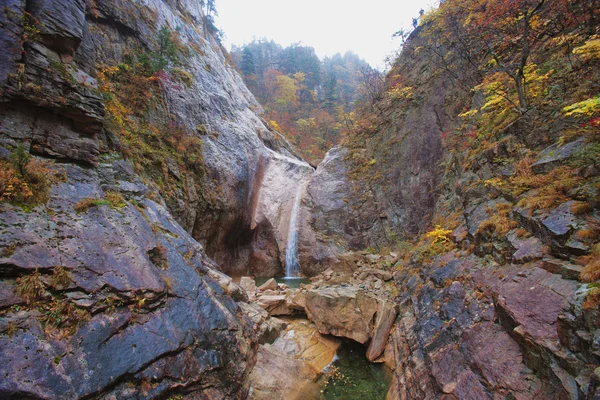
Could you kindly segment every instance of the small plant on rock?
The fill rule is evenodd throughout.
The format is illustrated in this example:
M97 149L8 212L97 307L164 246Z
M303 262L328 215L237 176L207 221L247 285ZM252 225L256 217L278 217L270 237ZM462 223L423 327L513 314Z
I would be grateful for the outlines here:
M7 201L14 204L29 205L44 203L48 200L50 186L58 180L56 175L50 170L50 165L48 162L32 158L20 143L15 149L9 157L9 162L0 161L0 201Z
M168 268L167 250L163 245L159 245L155 247L147 252L150 261L158 267L164 269Z
M434 229L431 231L425 234L425 238L432 239L434 243L445 243L450 241L450 237L449 236L452 232L451 230L445 229L440 226L441 225L436 225Z
M72 282L72 278L65 268L59 266L54 269L53 274L50 278L50 284L53 288L58 289L65 288Z
M41 274L36 270L33 274L22 276L24 277L17 278L17 293L25 300L27 304L31 304L39 298L41 297L45 290L44 284L41 278Z
M592 282L600 280L600 242L594 246L594 247L590 255L580 258L579 261L585 264L585 266L580 275L581 279L585 282Z

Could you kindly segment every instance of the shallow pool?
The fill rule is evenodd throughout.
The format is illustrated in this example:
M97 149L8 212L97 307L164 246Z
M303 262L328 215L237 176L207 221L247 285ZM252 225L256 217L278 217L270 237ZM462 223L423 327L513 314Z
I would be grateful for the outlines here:
M381 400L385 399L388 388L392 378L392 372L388 367L383 364L377 364L371 363L365 358L366 347L350 340L344 341L337 354L337 358L332 364L332 368L320 378L321 390L322 391L320 399L331 400L352 400L356 399L365 400Z
M310 283L310 279L302 277L294 278L279 277L275 278L278 283L283 283L287 284L291 288L299 288L300 284L306 284ZM261 285L272 277L256 277L255 280L257 287Z

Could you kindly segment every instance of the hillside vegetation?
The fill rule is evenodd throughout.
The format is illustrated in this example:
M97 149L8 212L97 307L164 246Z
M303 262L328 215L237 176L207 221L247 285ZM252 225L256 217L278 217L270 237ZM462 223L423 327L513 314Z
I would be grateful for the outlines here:
M381 75L355 54L348 52L343 55L339 54L320 60L312 47L308 47L295 44L284 48L274 42L263 39L255 41L240 47L234 46L231 55L246 84L265 109L265 116L271 126L286 136L304 158L315 165L321 161L328 150L339 142L355 102L361 95L362 84L375 76Z
M352 127L343 144L349 148L350 176L363 188L366 179L382 202L393 205L400 202L397 182L405 179L402 167L411 168L402 156L408 149L437 159L431 172L428 205L435 205L435 214L427 214L421 204L414 204L414 217L408 216L408 224L398 227L401 232L424 232L434 225L453 230L460 224L469 207L486 200L501 199L492 215L480 229L480 233L495 238L502 237L518 226L512 211L515 205L535 213L548 212L572 199L575 213L583 217L595 215L600 187L599 169L600 155L600 89L598 7L595 1L502 1L454 0L441 3L439 7L423 15L385 80L358 109ZM600 228L594 218L577 237L591 249L600 236ZM427 141L414 142L411 136L415 130L424 131ZM424 109L430 109L428 116L418 119ZM430 165L417 156L416 164Z

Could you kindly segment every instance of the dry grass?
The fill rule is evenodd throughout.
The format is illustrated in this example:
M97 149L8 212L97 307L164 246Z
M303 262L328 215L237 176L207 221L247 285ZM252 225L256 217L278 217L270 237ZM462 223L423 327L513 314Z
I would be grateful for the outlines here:
M575 236L578 240L588 242L594 242L600 240L600 230L596 228L593 228L589 229L581 229L576 232Z
M59 266L54 269L53 274L50 278L49 282L52 287L56 289L63 289L69 286L69 284L73 281L68 271L64 268Z
M597 243L593 248L589 255L581 257L576 261L582 265L584 265L584 268L580 276L581 280L585 282L592 282L596 281L600 279L600 243Z
M41 297L45 290L44 284L41 278L41 274L36 270L33 274L27 275L21 277L16 279L17 285L17 293L25 300L27 304L31 304Z
M521 207L527 207L533 209L545 209L554 207L568 200L567 192L583 182L583 178L576 175L574 169L568 166L560 166L545 174L536 175L529 171L524 161L523 165L517 170L521 171L509 180L513 186L511 193L515 197L535 188L533 192L520 200L518 205ZM582 205L575 208L581 208L580 212L585 212L586 207Z
M581 201L580 201L573 203L571 206L571 212L575 215L581 215L586 214L592 211L593 207L589 203Z
M593 288L586 296L582 305L584 309L588 310L592 310L597 309L600 305L600 289L598 288Z
M509 215L513 208L513 203L498 203L493 207L486 210L491 215L488 219L483 221L479 227L477 233L480 234L486 232L494 233L499 236L506 235L511 230L517 227L518 223L510 218Z
M596 255L590 256L589 260L586 264L580 276L581 280L585 282L594 282L600 279L600 254L594 254Z
M91 316L89 312L83 309L77 307L67 299L55 299L40 306L41 314L39 319L45 332L49 335L61 339L67 337L75 333L79 324L90 320Z
M113 191L107 191L103 199L97 198L85 198L77 202L74 206L75 211L79 213L87 212L90 208L104 205L108 205L114 208L122 208L127 204L125 200L120 193Z
M125 206L127 204L125 200L121 194L117 192L113 191L107 191L105 194L105 199L115 208L121 208Z

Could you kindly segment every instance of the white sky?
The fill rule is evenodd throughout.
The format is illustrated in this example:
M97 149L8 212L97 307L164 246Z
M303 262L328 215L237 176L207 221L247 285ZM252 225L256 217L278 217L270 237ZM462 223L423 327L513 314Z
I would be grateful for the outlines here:
M372 65L381 69L385 67L384 59L399 48L400 42L399 38L392 39L391 35L400 29L411 27L412 17L417 17L421 8L428 10L434 2L430 0L371 0L360 2L345 0L300 0L296 1L282 0L215 0L217 11L216 24L225 34L224 45L229 49L232 44L241 45L263 37L285 46L299 42L303 45L313 47L320 58L351 50Z

